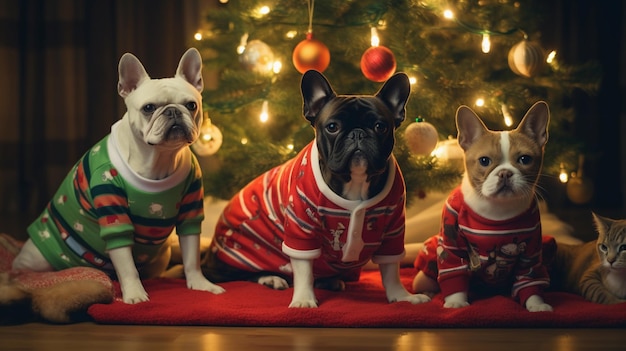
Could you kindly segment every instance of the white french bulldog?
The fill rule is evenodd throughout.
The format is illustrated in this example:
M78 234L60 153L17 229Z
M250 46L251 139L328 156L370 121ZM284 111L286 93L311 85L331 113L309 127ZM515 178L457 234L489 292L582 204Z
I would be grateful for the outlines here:
M119 63L118 93L126 101L127 113L111 127L111 133L86 152L69 173L40 217L28 227L29 238L12 265L17 270L53 271L76 266L95 267L116 276L120 283L124 303L133 304L149 300L140 279L159 276L167 266L170 255L168 238L175 226L179 238L187 285L191 289L222 293L224 289L208 281L201 272L199 258L199 238L201 223L204 218L202 175L199 164L188 146L197 139L203 118L201 92L203 88L201 55L194 47L185 52L180 61L175 76L171 78L151 79L138 59L130 53L123 54Z
M465 153L465 172L460 186L451 193L444 206L440 233L424 242L424 250L419 253L415 264L419 272L413 282L413 291L431 293L442 292L445 300L444 307L457 308L469 305L468 293L490 294L495 293L506 293L518 298L529 311L551 311L552 307L545 303L541 295L542 288L550 284L547 270L542 263L542 234L535 190L542 166L545 145L548 139L549 107L541 100L531 107L516 129L512 131L490 131L471 109L462 105L457 111L458 142Z

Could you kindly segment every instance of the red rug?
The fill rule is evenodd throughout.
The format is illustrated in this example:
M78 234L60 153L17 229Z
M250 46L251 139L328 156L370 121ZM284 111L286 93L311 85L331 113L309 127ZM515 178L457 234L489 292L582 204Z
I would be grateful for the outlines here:
M470 327L474 328L549 327L626 327L626 303L615 305L601 305L588 302L578 296L560 292L547 292L545 298L555 311L531 313L510 298L497 296L475 301L469 307L458 309L444 309L441 295L429 303L418 305L406 303L387 303L378 271L364 271L359 282L349 283L345 292L315 291L321 307L314 309L288 309L293 289L278 291L250 282L233 282L221 284L227 291L221 295L189 290L182 279L152 279L144 282L151 301L134 305L126 305L118 299L111 304L94 304L87 311L96 322L106 324L196 325L227 326L308 327L446 328ZM413 268L402 268L401 273L403 281L408 287L413 277Z

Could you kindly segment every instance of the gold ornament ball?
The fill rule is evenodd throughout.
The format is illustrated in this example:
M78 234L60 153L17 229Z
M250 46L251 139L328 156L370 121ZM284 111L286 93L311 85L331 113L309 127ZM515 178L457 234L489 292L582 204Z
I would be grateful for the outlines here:
M239 60L246 69L259 73L267 74L271 72L274 64L274 54L271 48L267 44L260 40L251 40L246 46L244 52L240 55Z
M306 39L302 41L294 48L292 58L293 64L297 71L303 74L309 70L315 70L322 72L327 68L330 62L330 52L326 45L320 41L313 38L312 34L309 33Z
M217 153L221 146L223 140L223 136L219 128L217 128L214 124L205 122L201 128L200 136L198 138L191 146L192 150L199 156L209 156Z
M436 129L433 125L418 118L416 122L409 124L405 130L404 135L405 141L410 152L417 155L427 156L431 154L437 145L438 139L438 133Z
M566 192L568 199L572 202L576 204L586 204L592 199L594 191L594 187L593 183L589 178L583 177L572 177L568 182L566 188Z
M531 77L535 75L543 68L545 61L545 54L543 49L540 45L527 41L529 40L524 39L511 48L508 54L508 65L515 74L526 77Z

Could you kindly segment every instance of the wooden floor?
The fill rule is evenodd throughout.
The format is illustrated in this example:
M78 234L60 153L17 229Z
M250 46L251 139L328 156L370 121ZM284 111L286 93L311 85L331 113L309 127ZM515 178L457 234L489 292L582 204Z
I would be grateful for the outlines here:
M626 350L626 330L608 329L430 329L424 330L410 329L376 329L250 328L175 326L145 326L99 325L91 323L83 323L68 325L56 325L32 323L13 326L0 326L0 349L9 351L30 350L95 351L129 350L166 351L199 350L328 350L404 350L408 351L427 350L447 350L482 351L493 349L512 351L520 350L531 351L621 350Z

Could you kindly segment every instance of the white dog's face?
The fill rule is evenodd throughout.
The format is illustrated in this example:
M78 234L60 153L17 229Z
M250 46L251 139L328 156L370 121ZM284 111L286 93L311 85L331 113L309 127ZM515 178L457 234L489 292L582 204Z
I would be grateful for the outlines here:
M178 150L191 144L197 139L202 121L202 98L203 82L201 70L202 63L199 51L190 48L181 58L175 76L171 78L151 79L138 59L133 55L128 53L123 55L119 63L119 72L118 93L124 98L133 132L138 139L143 140L146 144L169 150Z
M188 146L197 139L202 120L201 94L181 77L154 80L147 80L136 89L129 94L125 100L134 134L150 145L170 149L178 149Z

